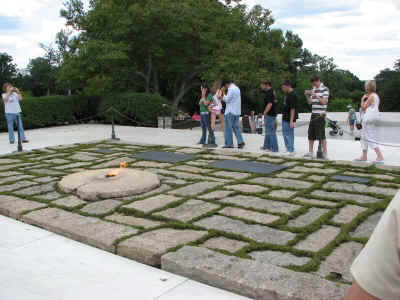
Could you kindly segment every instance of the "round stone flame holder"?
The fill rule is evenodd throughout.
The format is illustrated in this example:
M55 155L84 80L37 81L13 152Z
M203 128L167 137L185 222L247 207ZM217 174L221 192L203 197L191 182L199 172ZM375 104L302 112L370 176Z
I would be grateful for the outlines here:
M120 168L115 176L107 176L117 169L108 169L90 170L76 173L65 176L58 184L59 188L66 193L74 193L82 199L90 201L96 201L104 199L132 196L148 192L160 186L160 181L157 175L149 172L125 168Z

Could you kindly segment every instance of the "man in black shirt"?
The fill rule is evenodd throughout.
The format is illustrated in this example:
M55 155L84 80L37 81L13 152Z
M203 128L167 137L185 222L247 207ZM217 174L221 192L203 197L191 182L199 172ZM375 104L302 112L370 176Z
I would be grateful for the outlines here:
M298 117L297 108L297 96L289 80L285 80L281 86L284 93L286 94L284 102L284 106L282 116L282 131L286 148L289 155L294 156L295 152L294 151L294 123Z
M261 89L265 91L265 106L264 115L265 135L264 144L260 149L272 152L277 152L279 151L277 138L275 128L275 124L277 113L277 101L275 97L273 89L272 90L271 80L267 79L261 80Z

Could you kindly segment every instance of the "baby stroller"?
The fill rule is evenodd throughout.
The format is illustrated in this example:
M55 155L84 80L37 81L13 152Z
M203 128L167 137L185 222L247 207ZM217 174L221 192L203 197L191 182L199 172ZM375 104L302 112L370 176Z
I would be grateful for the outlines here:
M332 120L328 118L326 118L326 127L331 129L329 133L332 136L337 136L339 134L341 136L343 136L344 132L342 128L339 126L337 121Z

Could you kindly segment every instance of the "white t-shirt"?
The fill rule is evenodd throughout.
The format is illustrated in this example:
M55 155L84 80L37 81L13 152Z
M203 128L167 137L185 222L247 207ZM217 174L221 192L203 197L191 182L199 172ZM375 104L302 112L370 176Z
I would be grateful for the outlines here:
M16 114L21 112L21 108L19 102L19 96L17 93L13 92L13 94L12 92L8 98L8 101L5 101L6 95L8 94L4 93L3 92L2 96L5 106L5 113L9 113Z
M386 209L368 242L351 267L351 273L360 287L371 295L379 299L386 300L400 300L400 191L397 194Z

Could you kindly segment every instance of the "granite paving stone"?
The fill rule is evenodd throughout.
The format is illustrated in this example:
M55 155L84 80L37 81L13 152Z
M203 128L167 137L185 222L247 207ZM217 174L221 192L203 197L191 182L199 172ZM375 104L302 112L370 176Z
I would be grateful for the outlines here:
M0 179L0 184L9 183L15 183L13 182L18 181L24 179L30 179L34 177L35 176L29 175L14 175L16 176L12 176L1 178Z
M205 173L209 173L210 171L210 169L206 169L200 168L194 166L180 165L182 166L178 166L171 169L169 170L174 170L188 172L199 174Z
M121 202L116 200L110 199L108 200L104 200L91 203L82 208L81 211L90 214L97 215L104 214L108 213L112 211L116 208L121 205Z
M190 200L176 207L172 208L156 213L156 215L166 217L166 218L178 220L182 222L189 222L189 221L199 217L204 214L205 214L220 207L219 206L211 203L199 200Z
M200 245L202 247L212 249L216 249L223 250L227 251L231 253L234 253L249 245L249 243L241 241L230 239L223 237L215 237L217 238L212 238L208 240L204 243Z
M381 180L395 180L396 177L392 176L393 175L377 174L364 173L348 172L344 172L344 175L352 176L365 177L369 177Z
M62 164L66 164L71 163L71 161L64 159L59 158L55 158L55 159L46 160L46 163L49 164L56 164L54 165Z
M96 164L91 167L94 169L106 168L113 167L119 167L121 163L127 163L131 165L135 165L133 163L134 159L127 157L123 157L115 159L105 162Z
M334 222L339 223L348 223L350 222L360 214L365 211L367 210L367 208L354 205L347 205L340 209L340 210L338 214L334 216L335 217L331 220Z
M0 213L7 216L14 218L19 218L21 214L22 213L26 211L32 210L40 208L43 208L47 206L46 204L33 201L27 200L12 196L4 195L0 195Z
M47 176L45 177L41 177L33 179L33 181L40 183L46 183L51 182L59 179L57 178L59 177L53 177Z
M218 212L221 214L227 216L233 217L237 217L242 219L246 219L252 221L263 224L269 224L280 219L280 217L278 216L273 215L264 213L260 213L234 207L226 207Z
M387 186L392 187L396 187L396 188L400 189L400 184L393 183L389 182L377 181L376 184L382 186L386 187Z
M233 194L235 192L231 191L218 190L216 191L215 191L198 196L198 198L209 200L212 199L221 199L229 196Z
M190 161L186 162L187 165L198 166L205 166L216 161L212 160L193 160L195 161Z
M173 176L180 179L189 180L196 180L198 179L203 180L208 182L212 181L219 182L229 182L230 180L223 179L214 177L208 177L196 174L190 173L181 172L166 170L158 170L156 171L152 169L152 172L154 172L158 174L169 175Z
M56 175L54 176L61 175L65 175L65 173L60 171L58 171L47 169L39 169L35 168L37 169L31 169L28 171L32 172L42 175Z
M297 179L305 175L306 174L301 173L297 173L284 171L284 172L277 174L276 177L281 178Z
M161 229L155 230L132 237L122 242L118 245L117 252L120 255L148 265L156 266L160 266L161 262L161 256L166 253L169 249L195 241L201 238L207 234L207 231L187 230L179 230L168 228L163 228Z
M258 261L229 256L201 247L186 246L175 252L172 252L162 256L161 263L162 269L203 283L208 284L246 296L258 300L268 300L272 299L281 300L297 300L301 299L324 300L343 300L348 290L349 286L329 281L310 274L297 272L283 268L267 263L261 263Z
M320 163L311 162L307 162L305 165L306 165L306 167L321 168L325 167L324 166L324 164Z
M295 247L296 249L300 250L316 252L327 246L331 242L337 237L340 232L340 228L328 225L324 225L320 230L309 235L308 235L306 239L298 243Z
M172 164L168 163L157 162L151 161L137 161L133 164L131 165L134 167L143 167L160 168L164 168L172 166Z
M176 150L174 151L180 153L191 154L198 153L203 151L203 149L199 148L185 148Z
M63 195L57 192L58 191L54 191L52 192L43 194L35 196L35 198L37 198L45 200L52 200L57 199L63 196Z
M82 200L79 198L75 196L67 196L69 197L65 197L52 202L52 204L56 204L57 205L66 207L70 208L74 208L87 203L87 202Z
M346 161L339 160L337 161L333 161L332 164L342 166L347 166L359 168L367 168L373 165L373 163L371 162L364 162Z
M86 167L90 165L91 165L91 163L85 162L75 162L77 163L66 164L68 165L63 165L52 167L54 169L58 170L62 170L81 167Z
M376 165L376 168L383 170L390 171L400 171L400 166L383 165L382 165Z
M267 157L260 157L256 159L259 161L266 162L276 164L280 164L284 162L284 160L283 159ZM286 163L285 164L286 166Z
M363 245L359 243L353 242L348 242L342 244L333 251L321 264L318 271L316 273L323 277L327 276L332 272L341 274L343 279L346 281L351 282L354 280L350 272L350 268L353 262L358 255L362 251Z
M82 161L92 161L97 159L99 157L85 153L77 153L69 157L70 159Z
M280 245L284 245L286 244L295 237L295 234L288 232L275 229L266 226L258 225L249 225L241 221L225 217L224 216L214 215L214 216L203 219L193 224L209 229L213 229L230 233L241 235L254 240L261 243L267 243Z
M0 158L0 163L1 165L6 164L18 164L22 162L21 160L17 159L4 158Z
M325 176L313 175L309 176L306 178L309 180L316 181L316 182L325 180L326 178Z
M179 195L184 196L194 196L202 193L209 189L211 189L219 185L220 185L220 183L212 182L198 182L200 183L196 183L174 190L169 192L169 194Z
M239 185L235 185L225 186L225 189L233 190L246 193L258 193L267 191L269 189L262 186L255 185L241 184L237 184Z
M32 212L23 216L24 222L41 227L48 230L67 237L114 253L115 249L114 241L123 237L133 235L139 231L127 226L126 226L104 221L94 217L87 217L56 208L47 208Z
M269 263L278 266L302 266L311 261L311 258L307 257L299 257L294 255L290 253L281 252L277 251L255 251L248 254L256 261L262 263Z
M314 205L318 205L334 207L338 205L340 203L329 201L328 201L313 199L300 197L296 197L296 198L292 200L297 201L307 204Z
M350 233L350 235L354 238L369 238L372 234L383 214L382 212L378 212L370 216L363 222L359 225L358 226L355 231Z
M314 208L310 208L307 213L303 214L296 218L289 221L287 225L293 227L302 227L310 225L318 219L325 214L329 212L329 209Z
M104 218L107 220L113 221L124 224L137 227L142 227L146 229L154 228L163 224L162 222L152 220L143 218L140 218L132 216L127 216L122 214L116 213L113 214Z
M164 192L172 188L170 186L166 184L162 184L161 186L156 189L153 190L143 194L137 195L132 196L134 197L129 197L133 199L136 198L141 198L149 196L160 193Z
M1 172L0 175L2 177L7 177L12 176L21 175L24 173L13 171L4 171L6 172Z
M276 186L284 188L305 189L310 188L313 184L314 183L304 181L288 179L279 178L259 177L261 178L256 178L248 181L253 183L266 184L264 185Z
M135 201L127 205L124 205L123 208L133 209L145 212L146 213L163 207L167 205L181 200L183 198L176 197L172 195L167 195L161 194L163 195L158 195L150 198L144 199L146 200Z
M11 184L3 185L0 186L0 192L6 192L14 190L23 188L28 186L37 185L37 183L35 182L24 180L23 181L19 181L15 183Z
M293 167L295 168L290 169L290 171L306 173L319 174L327 175L329 174L333 174L338 172L338 170L334 169L313 168L310 168L299 166Z
M378 194L388 196L393 196L397 193L397 189L389 188L381 188L373 186L369 186L361 184L353 183L333 182L329 182L323 185L324 190L325 189L329 189L346 191L351 192L367 193L371 193Z
M52 182L45 184L37 185L23 189L14 192L20 195L32 195L55 191L55 189L56 187L54 182Z
M233 204L247 208L251 208L255 209L266 210L272 213L279 213L290 214L291 212L301 208L301 206L284 202L265 199L249 196L238 195L233 197L229 197L221 200L218 202Z
M274 190L269 193L268 196L272 197L288 199L294 196L297 192L295 191L293 191L281 189L277 190Z
M321 190L316 190L311 193L312 196L321 197L336 200L336 201L340 201L347 200L356 201L360 203L374 203L382 201L381 199L378 199L371 196L355 194L351 193L330 192L325 191Z
M188 182L182 179L178 179L169 177L163 177L165 178L161 181L164 183L166 183L172 185L184 185L188 184ZM161 180L160 174L159 177Z
M230 178L238 180L244 179L250 176L252 174L247 173L235 172L223 171L219 171L211 174L218 176Z

